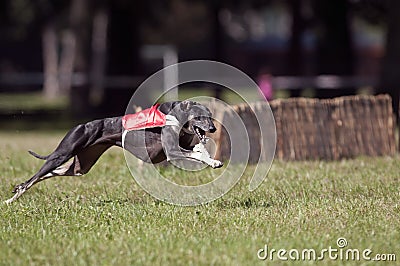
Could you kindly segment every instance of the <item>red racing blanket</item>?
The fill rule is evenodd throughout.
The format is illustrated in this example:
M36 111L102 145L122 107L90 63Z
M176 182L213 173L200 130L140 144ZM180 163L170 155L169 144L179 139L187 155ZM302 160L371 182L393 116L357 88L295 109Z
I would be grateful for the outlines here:
M125 130L129 131L134 130L139 130L148 128L161 127L168 125L179 125L179 123L174 116L166 115L157 109L160 104L156 104L150 108L146 109L134 114L128 114L122 117L122 124Z

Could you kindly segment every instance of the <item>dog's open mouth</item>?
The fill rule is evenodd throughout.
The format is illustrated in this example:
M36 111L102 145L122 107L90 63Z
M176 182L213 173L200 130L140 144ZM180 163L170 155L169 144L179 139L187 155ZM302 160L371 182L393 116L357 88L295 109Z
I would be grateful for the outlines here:
M207 138L205 134L205 131L200 128L196 126L193 126L193 130L199 139L202 144L206 144Z

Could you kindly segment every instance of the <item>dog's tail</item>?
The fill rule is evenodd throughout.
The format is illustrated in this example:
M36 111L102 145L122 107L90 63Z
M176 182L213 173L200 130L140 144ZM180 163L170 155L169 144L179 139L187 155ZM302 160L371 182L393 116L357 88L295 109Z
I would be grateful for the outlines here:
M28 151L29 153L30 154L35 157L39 159L45 160L50 156L43 156L36 153L30 150Z

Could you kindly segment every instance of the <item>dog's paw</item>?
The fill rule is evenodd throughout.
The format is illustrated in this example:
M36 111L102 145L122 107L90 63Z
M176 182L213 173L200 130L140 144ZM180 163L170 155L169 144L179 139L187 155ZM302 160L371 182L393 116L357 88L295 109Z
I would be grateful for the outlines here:
M3 203L7 205L10 205L14 200L14 198L10 198L10 199L4 201Z
M24 184L18 184L20 185L16 185L12 191L13 194L14 192L14 194L18 192L18 191L22 189L22 185Z
M219 168L223 166L223 163L221 161L217 160L212 160L209 165L213 168L215 168L213 169Z

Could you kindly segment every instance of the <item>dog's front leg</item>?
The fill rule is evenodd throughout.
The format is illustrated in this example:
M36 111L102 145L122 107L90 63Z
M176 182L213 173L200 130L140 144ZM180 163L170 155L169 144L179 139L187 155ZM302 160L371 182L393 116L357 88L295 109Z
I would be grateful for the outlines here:
M223 164L222 162L218 160L212 159L210 155L202 143L197 143L193 149L193 151L190 155L190 157L198 160L204 163L205 163L215 169L223 166Z
M213 168L218 168L223 166L223 163L217 160L212 159L209 154L205 149L203 145L204 150L199 148L196 149L196 146L193 151L182 149L178 151L170 150L166 152L167 157L167 161L176 160L186 160L190 159L198 161L206 164Z
M183 148L179 146L179 134L174 127L164 128L161 139L163 148L167 158L167 161L176 160L186 160L190 159L202 162L214 168L218 168L223 166L223 163L217 160L212 159L210 155L203 145L200 143L196 145L193 150L188 150Z

